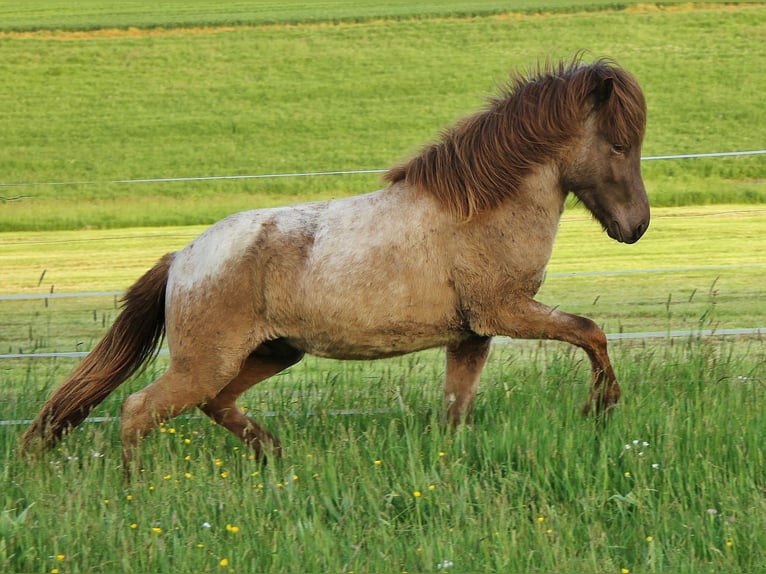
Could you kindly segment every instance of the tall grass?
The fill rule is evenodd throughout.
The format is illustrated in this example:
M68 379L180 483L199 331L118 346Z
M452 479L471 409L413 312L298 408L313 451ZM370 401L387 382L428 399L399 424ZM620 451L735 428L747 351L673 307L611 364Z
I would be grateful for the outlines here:
M312 358L247 396L249 410L282 438L285 456L263 468L254 462L238 441L204 419L175 419L145 442L143 472L127 485L121 481L116 424L84 425L51 455L30 462L16 458L17 427L0 427L0 446L3 506L0 563L5 571L204 571L266 572L299 571L358 572L575 572L754 572L766 567L762 549L766 543L763 492L766 467L762 444L765 347L762 340L734 343L691 339L677 344L618 345L612 350L626 399L603 427L578 416L588 374L581 353L553 344L494 348L478 401L474 425L452 433L441 426L439 386L443 357L438 352L373 363L337 365ZM332 412L354 405L372 412L340 416Z

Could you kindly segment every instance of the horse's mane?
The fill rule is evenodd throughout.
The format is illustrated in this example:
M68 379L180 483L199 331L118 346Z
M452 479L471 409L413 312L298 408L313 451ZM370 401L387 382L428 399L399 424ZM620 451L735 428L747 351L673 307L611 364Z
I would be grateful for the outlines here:
M419 155L391 169L383 176L390 184L403 181L421 192L434 195L457 219L468 219L477 213L495 208L516 191L523 180L535 166L561 157L571 139L580 133L587 114L596 111L599 130L612 142L627 145L640 145L645 131L646 107L643 94L636 80L612 61L603 59L590 64L583 64L578 57L573 62L544 65L526 75L513 73L510 81L497 96L491 98L486 109L462 120L444 132L438 142L426 146ZM611 84L608 98L601 100L598 90L606 84Z

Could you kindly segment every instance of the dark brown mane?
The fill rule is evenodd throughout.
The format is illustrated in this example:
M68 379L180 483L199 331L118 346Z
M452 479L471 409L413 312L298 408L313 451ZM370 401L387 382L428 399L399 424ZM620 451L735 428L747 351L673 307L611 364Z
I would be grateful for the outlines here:
M459 219L468 219L477 213L495 208L517 190L522 181L534 167L561 158L571 140L580 133L585 118L596 107L599 129L611 142L627 145L640 144L644 135L646 112L645 101L639 85L629 73L607 59L584 65L577 59L572 62L547 65L528 75L515 74L499 95L490 99L488 108L464 119L444 132L439 141L425 147L419 155L387 172L383 178L391 183L404 181L424 193L432 194ZM611 80L611 97L595 107L599 95L594 93L607 80Z

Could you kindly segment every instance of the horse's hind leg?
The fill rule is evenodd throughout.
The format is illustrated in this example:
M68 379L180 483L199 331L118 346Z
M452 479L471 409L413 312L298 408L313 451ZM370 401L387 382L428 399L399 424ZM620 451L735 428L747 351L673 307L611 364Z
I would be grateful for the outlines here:
M123 450L123 462L125 471L129 472L139 441L162 422L176 416L193 407L204 403L216 395L234 379L240 369L242 358L248 355L246 350L238 351L234 342L225 347L232 350L228 353L195 353L180 347L174 350L171 346L171 361L167 372L151 384L128 397L123 403L121 421L121 438Z
M457 426L463 421L469 422L481 372L488 356L491 338L475 336L447 347L446 382L444 392L445 405L447 409L447 419L452 425Z
M162 422L177 415L201 402L209 392L202 387L194 385L191 375L180 371L171 364L167 372L151 384L130 396L123 402L121 417L121 433L123 468L126 473L130 473L138 445L141 439Z
M277 340L262 344L248 357L238 375L219 392L215 397L200 405L200 409L217 423L224 427L251 447L259 460L265 461L265 451L270 449L277 457L281 452L281 447L277 438L261 427L239 409L236 404L237 398L250 387L296 363L302 358L303 353L281 341Z

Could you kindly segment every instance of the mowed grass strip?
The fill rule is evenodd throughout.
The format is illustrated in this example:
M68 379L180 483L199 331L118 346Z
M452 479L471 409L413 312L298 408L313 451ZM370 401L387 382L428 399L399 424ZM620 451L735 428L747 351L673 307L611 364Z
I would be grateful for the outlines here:
M650 229L638 244L627 246L611 241L585 211L576 208L565 212L548 271L549 275L538 296L539 301L595 319L608 333L764 327L766 293L762 279L766 273L762 254L766 246L761 231L766 223L766 210L745 206L718 206L703 208L656 208ZM0 283L3 294L38 294L98 291L123 292L165 253L179 249L204 230L204 226L173 228L151 228L0 234ZM119 297L112 295L94 298L0 301L0 353L89 350L116 318Z
M4 117L4 136L0 145L1 183L97 182L89 185L3 187L0 214L0 228L22 230L210 223L228 213L250 207L363 193L381 186L377 175L256 180L114 184L113 180L386 168L413 153L458 118L481 107L484 95L494 92L512 70L525 69L547 59L569 58L584 48L588 58L609 55L636 74L645 89L650 112L644 155L759 149L763 145L766 123L759 95L766 91L764 52L756 49L766 18L764 6L681 11L575 13L522 18L490 17L416 20L305 27L258 27L215 33L70 39L3 37L5 90L0 96ZM764 201L764 156L752 157L646 162L644 172L654 205Z
M354 22L376 19L394 19L481 16L500 13L530 14L559 12L612 10L616 7L615 2L586 0L516 0L510 8L508 3L496 0L454 0L430 1L413 3L407 0L371 1L328 0L312 3L293 0L284 1L228 2L224 5L208 0L193 0L185 2L164 2L160 5L147 0L139 0L128 3L105 0L90 1L86 8L55 0L38 0L31 11L27 5L3 6L0 31L89 31L107 28L140 28L147 29L210 26L226 26ZM619 4L620 8L631 8L641 10L694 9L694 5L682 0L665 1L660 4L643 3L638 0L630 0ZM729 3L721 0L703 3L706 7Z

